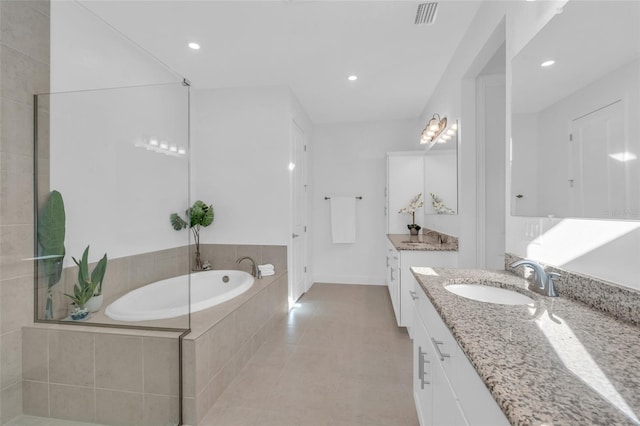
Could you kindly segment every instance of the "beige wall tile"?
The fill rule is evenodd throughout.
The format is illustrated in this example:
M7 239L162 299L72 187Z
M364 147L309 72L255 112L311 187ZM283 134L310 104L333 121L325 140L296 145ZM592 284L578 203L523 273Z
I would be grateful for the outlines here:
M31 7L47 16L50 16L50 0L32 0L27 3L31 6Z
M225 245L217 244L213 246L213 269L222 269L233 270L238 269L238 265L235 262L238 257L236 250L236 246L232 245Z
M0 189L4 201L0 206L0 210L3 225L10 225L33 224L33 178L32 167L33 161L32 157L16 154L8 153L4 153L2 157L2 170L0 170ZM28 167L26 164L32 164Z
M94 386L94 337L91 333L73 332L52 331L49 336L49 361L50 383L66 384L80 386Z
M152 426L177 424L179 419L179 401L178 397L144 394L143 413L143 426Z
M3 90L2 96L30 105L33 103L33 94L44 93L49 92L49 77L50 69L48 65L38 61L12 48L3 45L2 53L0 55L0 85Z
M252 343L249 339L238 351L234 356L235 370L236 374L240 372L247 364L251 358L253 354L252 353Z
M45 382L48 381L48 336L49 332L46 330L26 327L22 329L22 374L24 380L28 380Z
M91 388L54 384L50 384L49 393L50 391L50 412L52 417L78 421L95 422L95 389Z
M263 264L273 264L276 271L280 271L283 269L287 269L287 250L286 246L261 246L261 255Z
M0 359L2 362L2 367L0 370L0 388L4 389L9 386L22 381L22 361L21 357L22 347L22 338L20 329L8 333L0 335ZM4 306L2 310L3 312L6 308Z
M0 281L0 296L3 308L0 314L0 329L3 334L12 331L20 331L21 327L33 321L33 276L26 276L24 277L16 278Z
M261 251L261 246L257 245L236 245L236 258L247 256L252 258L257 264L262 264ZM244 261L234 269L241 269L251 273L251 263L248 261Z
M110 259L108 262L107 268L103 282L103 294L106 300L110 300L114 298L122 295L129 291L129 260L126 258L119 258L117 259Z
M236 376L235 363L231 359L216 376L211 380L210 384L211 401L211 405L215 404L218 399L231 383Z
M0 137L5 143L1 143L0 150L3 152L33 157L33 108L31 105L19 102L9 99L3 97L0 102L2 125L0 128Z
M33 274L33 261L24 260L24 259L33 257L33 225L12 225L10 226L0 226L0 239L3 243L0 247L0 270L3 280L23 276L28 276ZM1 203L8 202L4 198Z
M23 408L24 414L36 416L47 417L49 416L49 384L45 382L38 382L25 380L22 385L23 387Z
M29 5L29 2L19 1L6 1L1 1L0 22L2 43L24 53L37 60L46 64L50 63L50 45L49 40L50 22L49 17L43 14Z
M209 338L206 333L195 340L185 340L183 343L183 388L185 396L192 397L202 392L209 380L209 371L208 367L209 359Z
M142 254L129 257L129 289L132 290L158 280L159 275L156 270L155 265L155 261L152 253L145 254Z
M207 333L209 338L209 378L216 376L232 357L234 352L234 340L233 315L228 315Z
M162 395L177 396L179 387L179 359L178 355L179 347L178 339L150 338L143 338L143 345L144 385L144 392Z
M0 423L5 424L10 420L22 414L22 381L4 389L3 388L0 394L0 405L2 409L0 416Z
M142 337L121 336L102 334L95 334L95 375L96 387L99 388L123 391L139 392L143 391Z
M143 397L142 393L136 393L124 392L96 389L96 422L114 426L129 426L142 425L143 421Z
M196 398L195 403L196 415L197 423L198 425L212 405L211 400L211 387L207 384L199 394Z
M197 421L196 398L194 397L183 397L183 420L184 424L189 425L196 425L198 420Z

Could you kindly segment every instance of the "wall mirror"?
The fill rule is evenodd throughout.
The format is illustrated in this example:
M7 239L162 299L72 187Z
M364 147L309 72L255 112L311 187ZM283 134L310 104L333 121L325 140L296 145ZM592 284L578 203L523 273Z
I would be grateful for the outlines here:
M451 119L447 128L450 138L443 143L434 142L428 146L424 156L424 215L448 215L457 214L458 204L458 138L458 122Z
M511 140L512 214L517 216L602 218L625 220L640 220L640 25L640 2L613 1L601 2L570 1L514 58L512 65L512 135Z

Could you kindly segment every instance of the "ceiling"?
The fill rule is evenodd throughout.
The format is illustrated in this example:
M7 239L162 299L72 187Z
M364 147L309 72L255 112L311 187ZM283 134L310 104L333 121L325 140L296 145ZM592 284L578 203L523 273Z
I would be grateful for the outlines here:
M317 123L410 119L419 116L445 70L481 2L474 0L468 1L446 0L440 2L435 22L431 25L415 25L414 21L419 1L206 1L113 1L81 0L82 4L158 59L191 81L193 89L286 85L291 88L312 120ZM197 41L202 47L197 52L188 48L187 43ZM358 80L351 82L346 79L351 74L358 75Z

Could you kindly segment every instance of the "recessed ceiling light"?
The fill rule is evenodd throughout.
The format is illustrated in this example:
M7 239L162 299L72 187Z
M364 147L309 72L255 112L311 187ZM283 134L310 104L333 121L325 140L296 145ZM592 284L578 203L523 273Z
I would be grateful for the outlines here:
M190 42L188 45L188 47L194 50L198 50L200 49L200 45L199 44L194 42Z
M548 60L541 63L541 67L547 67L551 66L555 64L555 60Z
M350 81L354 81L358 79L359 78L355 75L350 75L349 77L348 75L348 80Z

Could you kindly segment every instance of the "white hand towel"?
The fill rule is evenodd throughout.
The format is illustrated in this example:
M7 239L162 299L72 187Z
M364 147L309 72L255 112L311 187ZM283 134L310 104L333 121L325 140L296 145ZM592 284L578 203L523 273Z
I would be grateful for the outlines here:
M330 200L331 206L331 225L332 239L333 243L356 243L356 219L355 215L356 201L355 196L332 196Z
M274 265L270 264L267 264L263 265L258 265L258 268L264 277L265 274L270 275L271 275L276 272L275 271Z
M275 275L275 271L273 270L269 271L261 271L261 274L264 278L264 276L268 276Z

